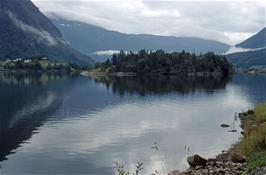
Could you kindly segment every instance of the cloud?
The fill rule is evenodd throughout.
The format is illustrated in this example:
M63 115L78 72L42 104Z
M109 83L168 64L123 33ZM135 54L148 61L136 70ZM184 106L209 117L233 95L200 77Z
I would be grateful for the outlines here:
M242 52L248 52L261 50L266 48L266 47L253 49L250 49L238 47L232 47L224 54L230 54Z
M68 19L80 21L125 33L136 33L134 34L144 33L162 35L197 37L216 40L233 44L240 42L261 29L265 24L265 1L250 1L246 2L238 1L233 2L229 1L217 1L219 2L207 1L203 2L199 1L145 1L141 0L129 1L111 1L109 0L105 1L77 0L79 1L65 0L54 1L48 0L33 0L35 4L39 7L41 11L47 14L51 12Z
M99 51L92 53L100 56L110 56L114 54L116 54L120 52L119 50L106 50L102 51Z
M12 12L8 11L7 12L8 15L12 21L16 26L17 27L24 31L29 32L37 36L37 38L40 42L44 42L51 46L53 46L57 44L56 40L46 31L44 30L39 30L31 26L24 23L18 19L17 18Z

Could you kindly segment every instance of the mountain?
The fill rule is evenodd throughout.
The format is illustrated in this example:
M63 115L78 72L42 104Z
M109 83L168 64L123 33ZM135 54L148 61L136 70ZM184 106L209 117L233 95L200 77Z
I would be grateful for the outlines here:
M235 46L241 50L243 47L245 51L229 54L225 56L238 68L243 69L253 68L256 67L260 68L261 67L266 67L266 28L263 28L261 31L244 41L239 44Z
M126 34L114 31L111 31L103 28L88 24L80 22L68 20L63 19L53 14L49 16L52 21L62 33L64 37L73 47L82 52L86 54L91 55L98 58L102 55L111 55L112 51L117 50L133 51L137 51L143 49L152 50L163 49L167 51L180 51L184 50L199 53L204 53L210 51L217 53L224 53L229 49L229 45L219 42L210 40L206 40L197 38L180 37L166 36L161 36L145 34ZM108 51L106 52L101 52L98 54L94 53L100 51Z
M236 47L247 48L253 49L262 48L266 47L266 28L263 28L261 31L244 41L239 44L236 45Z
M240 52L232 54L230 54L226 56L230 62L231 62L237 67L235 68L247 69L253 67L266 67L266 49L260 49L260 50L244 52Z
M0 0L0 59L13 58L22 57L22 58L39 56L43 56L47 57L52 60L57 61L69 62L79 64L83 64L92 63L93 59L85 55L70 47L67 43L63 38L61 33L47 17L43 15L35 5L29 0Z

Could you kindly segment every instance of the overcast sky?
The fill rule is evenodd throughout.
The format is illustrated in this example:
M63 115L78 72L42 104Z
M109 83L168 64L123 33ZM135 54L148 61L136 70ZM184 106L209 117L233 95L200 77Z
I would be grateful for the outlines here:
M171 1L158 1L128 0L112 1L108 0L104 1L80 0L33 0L40 10L46 14L52 12L65 18L80 21L125 33L144 33L162 35L183 36L217 40L231 44L235 44L242 41L261 29L265 26L265 0L244 2L238 1L233 2L227 1Z

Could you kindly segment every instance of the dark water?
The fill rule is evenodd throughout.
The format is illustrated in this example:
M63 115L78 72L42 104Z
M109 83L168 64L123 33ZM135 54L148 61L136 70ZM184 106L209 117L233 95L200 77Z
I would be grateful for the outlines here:
M237 75L231 80L215 80L163 78L122 78L110 79L106 78L90 79L85 77L49 76L0 76L0 175L26 175L51 174L55 175L76 174L99 174L103 175L113 174L113 161L123 162L127 169L132 170L136 162L144 162L143 174L150 174L156 170L163 174L175 169L182 169L186 168L185 158L191 154L198 153L204 156L213 156L237 141L240 137L239 121L234 116L235 112L240 112L249 108L260 102L266 101L266 76L253 76ZM225 129L219 126L223 123L231 124L231 128ZM227 132L231 129L237 129L236 133ZM156 144L158 150L152 148Z

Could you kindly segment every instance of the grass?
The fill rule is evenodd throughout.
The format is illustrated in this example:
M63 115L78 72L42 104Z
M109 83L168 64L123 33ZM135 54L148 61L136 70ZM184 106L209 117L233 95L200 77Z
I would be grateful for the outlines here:
M245 155L246 155L247 159L248 159L247 172L251 172L257 168L266 166L266 104L260 104L255 107L254 111L255 112L248 115L248 119L245 123L244 133L244 137L241 142L239 146L240 151Z
M254 170L259 167L264 167L266 162L266 151L261 151L263 152L255 152L252 154L248 156L248 162L250 163L248 163L246 171L249 172L253 171Z
M256 120L259 124L260 123L266 122L266 104L260 104L256 106L255 109Z
M114 162L115 167L114 165L115 173L117 175L131 175L131 173L125 169L124 165L118 162ZM143 167L143 163L137 163L135 167L135 169L136 167L135 172L132 173L132 175L139 175L139 172L143 169L142 165Z

